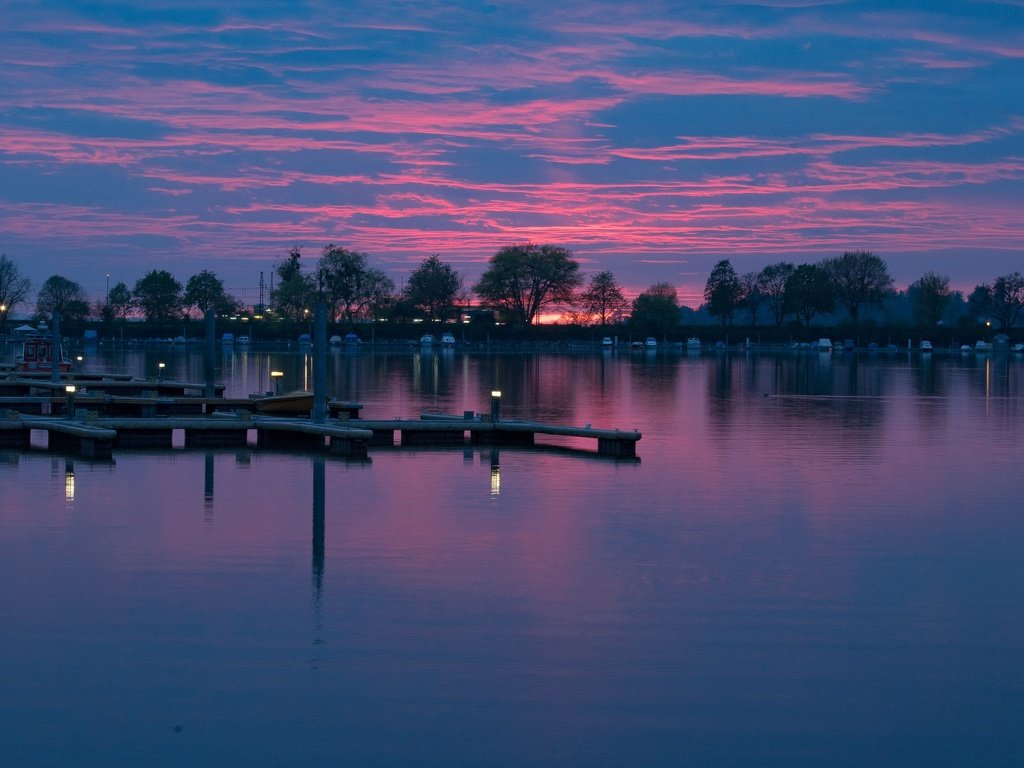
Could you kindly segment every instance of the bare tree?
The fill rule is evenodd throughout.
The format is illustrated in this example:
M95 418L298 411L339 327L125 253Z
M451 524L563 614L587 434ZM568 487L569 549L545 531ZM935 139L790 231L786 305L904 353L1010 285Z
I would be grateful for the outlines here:
M621 318L629 305L612 271L605 270L591 276L588 286L579 294L578 303L581 313L591 321L596 317L600 325L604 326Z
M30 280L21 275L17 265L4 254L0 254L0 336L5 334L9 314L17 304L25 299L31 286Z
M937 325L945 313L952 298L949 277L928 272L908 287L914 317L919 326L926 327L933 327Z
M869 251L844 252L841 256L827 259L821 265L830 279L836 298L848 311L853 322L858 322L860 308L865 305L880 304L892 286L893 282L885 263L880 257Z
M787 304L786 297L786 284L795 269L794 264L787 262L780 262L775 264L769 265L762 269L758 277L758 284L759 290L769 307L776 326L781 327L790 309Z
M756 327L757 323L759 309L764 299L760 289L759 273L749 272L740 277L741 293L739 299L740 303L746 308L750 316L752 326Z
M45 281L37 296L36 302L37 314L44 319L55 315L72 319L80 319L86 317L89 311L89 305L87 297L82 287L76 282L59 275L53 275Z
M1017 272L998 277L991 285L982 285L977 287L971 297L971 302L976 315L987 313L1005 329L1011 328L1018 320L1024 305L1024 276Z

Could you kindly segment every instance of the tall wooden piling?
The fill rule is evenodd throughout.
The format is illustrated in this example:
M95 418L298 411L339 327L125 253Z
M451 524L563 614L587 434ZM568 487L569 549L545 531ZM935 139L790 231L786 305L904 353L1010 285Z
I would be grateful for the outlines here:
M210 308L205 314L205 344L204 371L205 397L211 399L215 397L215 362L216 358L215 349L216 342L215 323L216 313Z
M327 340L327 327L326 304L322 301L318 301L315 308L315 319L313 354L313 390L314 396L311 419L315 423L323 423L326 419L328 410L327 405L326 376Z
M51 358L51 382L55 384L59 383L61 379L60 364L62 358L61 353L61 315L59 309L54 309L51 320L52 341Z

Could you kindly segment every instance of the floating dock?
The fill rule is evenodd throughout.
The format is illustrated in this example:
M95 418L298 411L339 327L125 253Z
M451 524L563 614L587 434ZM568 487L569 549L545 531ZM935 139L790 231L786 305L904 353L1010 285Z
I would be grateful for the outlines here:
M47 447L97 458L109 457L115 448L171 448L175 433L183 434L185 448L247 446L252 431L258 447L316 450L354 458L366 458L368 447L460 445L485 443L508 446L532 446L543 436L595 439L598 455L617 458L635 458L640 432L544 424L532 421L501 419L495 402L489 415L466 411L463 416L424 413L419 419L363 419L359 403L329 401L324 419L255 414L259 398L223 398L224 385L216 385L210 398L210 385L168 380L139 379L113 374L64 375L58 383L38 376L9 375L0 379L0 447L28 448L33 430L47 433Z
M484 417L462 418L427 415L419 419L391 419L333 418L317 423L308 418L254 415L246 411L220 411L199 415L130 416L104 416L76 409L75 415L37 415L6 409L0 412L0 447L29 448L32 430L46 432L50 448L97 458L109 457L115 448L171 448L175 431L182 432L186 448L245 446L251 431L255 432L257 446L267 448L294 448L321 451L351 458L366 458L369 447L460 445L485 443L506 446L533 446L539 436L571 437L596 440L597 455L618 458L635 458L640 432L553 425L517 420L492 421Z

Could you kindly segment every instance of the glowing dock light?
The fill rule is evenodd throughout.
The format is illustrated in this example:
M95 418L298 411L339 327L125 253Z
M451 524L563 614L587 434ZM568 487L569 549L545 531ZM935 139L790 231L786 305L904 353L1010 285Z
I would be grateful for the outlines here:
M75 400L76 386L72 384L69 384L64 387L66 398L65 408L66 416L69 418L73 418L75 413Z

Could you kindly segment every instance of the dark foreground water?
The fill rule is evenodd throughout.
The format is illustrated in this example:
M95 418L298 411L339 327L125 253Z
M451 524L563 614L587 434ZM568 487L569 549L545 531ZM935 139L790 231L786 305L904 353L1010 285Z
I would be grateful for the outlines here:
M685 356L648 353L561 356L363 351L330 358L332 394L364 402L366 416L416 416L423 410L485 410L491 388L501 388L505 415L642 430L638 463L597 459L586 442L552 450L372 449L368 462L255 450L116 452L113 461L96 463L35 449L0 453L0 764L15 766L1021 766L1024 762L1024 518L1020 501L1024 452L1024 362L1013 357ZM222 379L234 395L267 388L270 369L283 369L289 386L302 386L309 360L291 351L224 355ZM97 352L89 362L143 372L155 367L159 354ZM166 351L170 372L201 380L200 355Z

